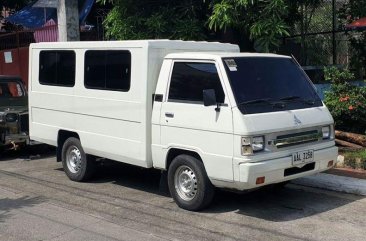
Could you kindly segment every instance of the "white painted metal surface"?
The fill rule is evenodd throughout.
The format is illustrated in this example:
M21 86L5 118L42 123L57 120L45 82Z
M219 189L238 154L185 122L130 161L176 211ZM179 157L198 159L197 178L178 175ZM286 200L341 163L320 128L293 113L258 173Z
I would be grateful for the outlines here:
M237 46L228 44L161 40L153 41L130 41L55 43L32 44L30 48L30 84L29 88L30 104L30 134L32 139L57 146L57 135L60 130L74 131L78 134L86 153L149 168L166 169L167 155L173 148L195 152L202 158L208 176L215 186L242 190L257 187L255 181L257 177L267 176L265 184L275 183L318 172L328 169L328 161L336 159L337 151L332 140L302 145L277 151L245 156L241 154L241 136L264 135L283 132L299 132L301 129L333 124L333 119L325 106L298 110L273 112L260 114L243 115L237 107L221 57L245 57L253 56L289 58L289 57L270 54L260 54L240 53ZM206 107L201 104L180 103L167 101L170 78L173 66L176 61L215 63L225 94L225 105L221 107L219 112L215 112L215 106ZM132 56L131 71L131 91L125 92L86 89L84 85L84 53L92 49L104 50L109 49L129 50ZM76 54L76 85L71 88L41 85L38 80L39 62L39 52L46 49L73 50ZM284 170L292 167L292 153L309 149L314 150L315 169L284 178ZM302 126L294 125L292 117L296 114L301 120ZM163 95L162 101L152 102L153 94ZM173 113L174 118L167 117L166 113Z
M155 90L159 73L164 57L171 52L194 51L215 51L238 52L238 47L230 44L160 40L153 40L149 41L121 41L99 42L64 42L31 44L30 49L30 84L29 88L30 96L29 100L30 110L30 126L32 139L53 145L57 145L57 138L59 130L73 131L77 133L86 152L90 154L145 167L152 167L151 146L151 132L152 96ZM86 89L84 85L84 55L87 50L112 50L129 50L131 54L131 89L127 92ZM76 79L75 86L71 88L65 87L42 85L39 82L39 55L41 50L73 50L76 54Z

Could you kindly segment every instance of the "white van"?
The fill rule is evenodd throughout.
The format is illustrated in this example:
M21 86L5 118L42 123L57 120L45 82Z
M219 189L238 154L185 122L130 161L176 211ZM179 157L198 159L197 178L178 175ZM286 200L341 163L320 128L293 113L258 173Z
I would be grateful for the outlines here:
M57 160L62 162L65 172L72 181L83 181L90 177L95 169L95 159L106 158L143 167L167 170L168 184L171 195L180 207L190 210L198 210L207 206L212 200L215 187L242 190L255 188L317 173L331 168L335 162L338 150L335 146L333 120L329 112L318 96L310 80L294 60L290 57L271 54L240 53L237 45L203 42L159 40L139 41L40 43L30 45L29 91L30 137L34 140L57 146Z

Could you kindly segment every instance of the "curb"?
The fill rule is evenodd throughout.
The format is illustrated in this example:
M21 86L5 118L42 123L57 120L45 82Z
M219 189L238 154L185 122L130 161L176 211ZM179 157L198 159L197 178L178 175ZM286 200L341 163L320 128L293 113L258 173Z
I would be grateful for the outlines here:
M341 176L331 174L323 173L319 173L314 175L306 177L296 179L291 181L291 183L299 185L324 189L346 193L366 196L366 180L351 177Z
M362 170L349 168L337 167L338 168L333 168L326 171L323 173L331 174L339 176L353 177L354 178L361 179L365 179L366 181L366 170Z

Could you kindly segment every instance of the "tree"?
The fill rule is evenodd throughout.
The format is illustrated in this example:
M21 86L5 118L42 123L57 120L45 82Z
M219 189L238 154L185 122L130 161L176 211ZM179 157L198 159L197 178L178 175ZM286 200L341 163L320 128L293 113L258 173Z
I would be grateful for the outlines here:
M366 87L359 87L351 84L348 82L354 79L354 75L349 70L343 69L337 69L335 66L330 68L325 68L324 72L324 76L327 81L331 83L331 87L330 91L326 92L324 101L331 113L335 121L337 129L347 131L363 134L366 132Z
M362 30L358 31L349 33L349 38L351 45L351 67L357 69L360 75L365 75L366 67L366 30ZM344 25L352 22L358 19L366 16L366 0L350 0L339 10L339 16L340 20Z
M262 52L268 52L279 46L280 41L280 37L288 35L288 29L289 27L285 21L285 19L288 14L286 2L283 0L221 0L219 1L213 1L213 11L208 21L210 29L219 30L230 28L237 30L241 38L248 38L254 42L256 49Z
M214 40L223 39L239 44L242 50L247 50L251 51L255 49L262 52L276 51L280 43L281 37L289 35L289 30L295 20L299 19L301 9L298 2L305 3L318 2L322 0L303 0L299 1L287 0L183 0L143 0L139 1L127 0L97 0L102 3L112 3L114 6L108 15L104 24L106 28L106 32L110 39L134 39L157 38L200 40Z
M0 9L3 10L10 11L12 12L18 10L22 8L28 4L32 2L32 0L2 0L0 3ZM1 14L3 14L3 11L1 11Z
M299 44L300 51L298 57L301 64L306 65L323 65L328 63L329 56L325 55L331 48L331 36L322 34L310 36L307 34L312 33L331 31L332 29L332 6L331 2L324 3L326 2L323 0L301 0L295 1L291 0L287 0L289 14L286 20L291 29L290 34L295 35L299 37L291 39L293 43Z
M205 27L206 15L208 7L208 3L202 1L180 0L142 0L138 1L130 0L97 0L103 3L112 2L114 6L108 15L104 23L107 31L107 36L111 39L145 39L164 38L189 40L204 40L207 36L207 30Z
M33 1L31 0L1 0L0 5L0 22L3 18L7 17L8 14L11 14L29 4ZM11 24L6 23L4 27L6 29L12 29L12 28ZM1 23L0 26L1 28Z

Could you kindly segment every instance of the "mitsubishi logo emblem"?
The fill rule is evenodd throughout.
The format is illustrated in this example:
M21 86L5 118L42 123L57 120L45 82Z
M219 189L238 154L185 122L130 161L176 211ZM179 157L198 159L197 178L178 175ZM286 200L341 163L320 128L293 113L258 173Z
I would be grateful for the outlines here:
M295 125L299 125L303 123L301 121L295 114L294 117L294 123Z

